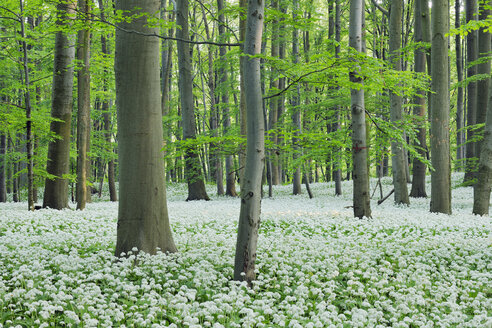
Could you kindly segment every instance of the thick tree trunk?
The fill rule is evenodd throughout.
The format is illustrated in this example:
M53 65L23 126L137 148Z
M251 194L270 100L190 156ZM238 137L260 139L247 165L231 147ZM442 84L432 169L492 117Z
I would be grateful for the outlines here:
M90 30L87 28L78 32L77 43L77 59L79 62L79 68L77 73L78 89L77 134L77 176L76 195L77 209L82 210L85 208L87 199L90 195L90 191L87 187L88 176L90 168L89 166L88 153L90 142ZM89 12L89 8L87 0L78 0L78 9L86 18ZM88 23L87 18L84 23Z
M179 85L180 99L182 110L182 117L183 139L196 139L196 127L194 106L193 99L193 82L189 43L185 42L177 42L179 73ZM196 146L191 145L185 149L185 173L188 186L188 194L187 201L196 200L209 200L201 171L198 150ZM177 23L180 27L177 31L177 37L182 39L189 40L188 19L189 5L188 0L177 0Z
M349 73L351 82L361 84L360 88L351 89L352 138L353 176L353 202L354 216L360 218L367 217L371 217L371 213L369 187L369 178L367 170L367 153L366 134L365 111L363 82L362 78L358 75L360 67L354 62L353 70ZM350 7L349 40L349 46L359 52L362 50L362 20L363 0L350 0Z
M247 151L244 178L241 185L241 203L235 259L234 280L244 280L250 283L255 279L255 264L261 206L261 183L265 157L264 142L264 128L260 79L260 58L254 58L244 57L244 81L247 116ZM264 16L264 1L249 0L248 7L244 49L245 55L258 55L261 50L261 44Z
M159 73L159 39L125 32L117 28L116 37L115 76L116 80L116 99L118 111L119 144L118 149L120 172L118 222L115 255L120 256L123 252L127 254L133 247L154 255L159 248L162 252L177 252L172 236L167 210L163 155L161 151L163 141ZM115 9L124 11L127 15L159 12L160 0L118 0ZM119 23L121 28L147 34L158 33L157 29L148 27L146 15L127 23Z
M51 122L50 131L59 137L50 142L48 149L47 173L56 177L52 179L47 178L45 184L43 207L57 209L68 208L68 180L66 176L69 173L71 121L73 97L72 98L73 78L74 72L73 63L75 56L75 50L74 46L70 40L71 36L64 31L60 31L56 33L55 44L54 67L51 116L58 120ZM69 2L67 3L61 3L57 6L59 18L56 23L61 27L68 22L64 18L73 14L73 4Z
M424 90L418 90L413 102L414 102L414 115L419 118L417 136L418 144L415 145L420 156L425 158L427 149L426 142L426 129L425 125L426 117L426 94ZM413 175L410 197L427 197L425 186L426 170L426 165L417 158L413 158ZM414 35L415 42L423 42L422 13L422 7L428 4L426 0L416 0L415 7L415 12ZM415 61L414 70L418 73L426 73L426 55L423 48L420 47L415 49L414 55Z
M448 72L448 39L446 35L449 31L448 23L449 19L449 2L446 0L432 0L432 14L431 18L432 30L431 74L432 82L431 89L433 93L431 99L432 103L431 124L431 162L434 169L431 175L431 198L430 211L451 214L451 178L450 147L450 109Z
M221 99L223 111L223 125L224 135L227 135L230 129L231 123L229 105L229 98L228 73L225 65L220 65L218 69L221 93ZM233 156L231 155L226 155L225 160L226 182L226 190L225 194L228 196L236 197L237 195L235 182L236 176L234 169ZM223 11L224 7L223 0L217 0L217 6L219 13L219 24L218 29L221 42L227 41L225 34L225 20ZM226 62L226 54L227 50L225 46L221 46L219 49L219 54L222 61Z
M477 175L477 181L474 187L474 198L473 213L479 215L488 215L489 213L491 188L492 182L492 83L489 87L489 99L486 117L486 123L484 131L484 138L482 142L478 174Z
M239 113L240 134L243 138L247 136L247 112L245 103L244 84L244 65L245 57L240 56L239 60L240 72L240 90ZM246 164L246 156L244 147L241 147L239 151L239 166L238 171L240 184L242 187L245 166ZM239 15L239 36L240 42L244 42L245 38L246 22L243 15ZM239 7L243 10L247 11L247 6L248 0L239 0Z
M489 98L488 94L489 90L491 68L490 60L485 60L485 61L477 65L477 74L490 77L484 78L477 82L477 105L476 124L482 124L486 122L486 118ZM478 58L486 58L490 56L491 46L491 33L483 27L479 30L478 51L479 49ZM492 6L492 0L488 0L485 2L480 1L479 21L486 21L491 13L490 6ZM482 141L477 141L476 146L476 155L478 158L481 154L481 147ZM482 130L476 131L481 134Z
M396 204L409 204L409 200L406 175L405 172L406 161L405 163L404 149L400 142L396 141L391 141L392 159L393 183L395 189L394 196L394 200ZM402 16L403 2L399 0L392 1L390 15L390 24L389 29L390 33L389 44L389 51L390 53L389 60L392 67L395 71L401 71L401 55L400 51L401 43ZM403 113L402 106L403 98L394 92L390 91L390 115L392 123L397 129L402 122L402 117Z
M477 83L472 81L467 84L467 116L466 120L467 132L467 142L465 150L466 160L464 183L472 183L475 176L477 159L476 146L475 142L470 142L474 137L474 131L470 127L476 124L477 108ZM466 35L467 53L466 58L467 74L467 78L471 78L477 74L477 66L469 64L478 59L478 31L471 31ZM478 9L477 0L466 0L466 23L478 19Z

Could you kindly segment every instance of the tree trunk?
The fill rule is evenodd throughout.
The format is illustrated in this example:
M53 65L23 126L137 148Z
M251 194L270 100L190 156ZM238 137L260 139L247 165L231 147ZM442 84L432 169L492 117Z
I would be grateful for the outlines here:
M28 196L28 210L34 211L34 195L33 191L34 187L33 162L33 143L32 128L31 111L32 111L30 95L30 80L28 64L28 54L27 56L28 47L25 38L26 38L23 0L19 0L21 16L20 14L21 30L23 57L23 70L25 93L24 91L26 114L26 141L27 163L27 174Z
M158 249L163 252L176 252L168 217L164 171L164 162L161 150L163 141L161 101L159 77L159 39L125 32L117 28L116 37L115 76L116 80L116 99L118 111L118 150L120 170L119 201L116 248L115 255L120 257L123 252L127 254L133 247L154 255ZM157 13L160 6L160 0L117 0L115 9L124 11L126 15L137 15L141 13ZM159 30L147 26L147 16L144 15L127 23L118 23L121 28L148 34L157 34Z
M394 200L396 204L409 204L409 200L405 170L406 162L405 163L404 149L401 143L397 141L391 141L392 159L393 183L395 189L394 196ZM392 67L397 72L401 71L401 55L400 51L401 43L402 18L403 2L399 0L391 1L390 21L389 32L390 30L389 45L389 51L390 53L389 60ZM402 117L403 113L402 106L403 101L401 96L390 90L390 113L391 121L397 130L402 122ZM401 140L401 142L404 142L403 134Z
M293 151L293 157L294 165L296 166L293 175L293 195L301 194L301 174L300 165L294 163L301 155L301 149L299 145L299 136L301 132L301 123L300 100L300 85L297 83L295 92L291 102L293 109L292 117L293 127L293 135L292 139ZM292 54L294 67L299 63L299 53L298 30L295 26L292 33ZM297 21L297 12L299 9L299 5L298 0L293 0L293 16L292 14L293 21Z
M255 264L261 206L261 183L265 157L264 142L264 130L261 87L260 82L260 58L244 57L244 81L247 116L247 146L246 163L244 175L244 180L241 185L241 203L235 259L234 280L245 280L250 284L255 278ZM245 39L243 51L247 55L258 55L261 50L261 43L264 15L264 1L249 0L247 16Z
M225 64L223 65L219 65L218 71L221 93L221 99L223 111L223 125L224 135L227 135L230 129L231 123L229 105L229 98L228 73ZM234 169L233 156L228 154L225 159L226 181L226 190L225 194L232 197L236 197L237 195L235 184L236 176ZM218 26L219 38L221 42L226 42L227 38L225 35L225 20L223 11L224 7L223 0L217 0L217 8L219 12L219 24ZM225 46L220 46L219 53L221 60L225 63L226 61L226 54L227 50Z
M179 88L181 107L183 135L184 140L190 139L194 140L196 137L196 127L194 106L193 99L193 86L192 69L189 43L177 41L179 73ZM185 173L188 186L188 194L187 201L196 200L209 200L201 171L197 145L189 145L185 151ZM188 0L177 0L177 23L180 27L177 31L177 37L182 39L189 40L188 20L189 4Z
M431 98L432 103L431 124L431 162L434 169L431 175L431 198L430 211L451 214L451 183L450 142L449 138L450 124L450 113L448 79L448 39L446 35L449 31L448 23L449 19L449 2L446 0L433 0L431 21L432 29L431 75L432 81L431 90L433 94Z
M7 172L6 171L7 163L6 159L7 147L6 138L5 134L1 133L0 134L0 202L6 202L7 200L7 195L6 176Z
M88 153L90 142L90 32L87 26L86 28L78 31L77 44L77 59L79 62L79 68L77 73L78 87L78 92L77 131L77 176L76 195L77 209L82 210L85 208L87 199L91 195L88 191L87 184L89 169ZM78 10L83 16L82 18L87 25L88 23L88 18L84 18L89 14L89 8L87 0L78 0Z
M278 137L275 129L277 128L279 105L279 101L277 97L270 99L269 124L268 128L270 131L269 138L271 141L274 148L273 150L269 151L271 178L271 183L274 185L279 185L280 183L279 164L278 166L279 158L279 153L277 148L278 144ZM271 55L274 59L279 57L279 32L280 26L277 18L273 18L272 24ZM272 68L270 78L270 90L279 90L279 86L278 71L274 68ZM278 0L272 0L271 6L273 10L279 10L279 5Z
M475 142L470 142L474 137L474 131L470 128L476 123L477 107L477 83L472 81L467 84L467 120L466 124L467 128L467 142L465 150L466 159L464 183L472 183L475 176L476 168L476 159L477 155L475 147ZM469 65L478 59L478 31L469 31L466 37L467 51L466 61L467 71L467 79L471 78L477 74L477 65ZM478 9L477 0L466 0L466 23L478 19Z
M103 122L104 129L105 133L105 138L107 147L109 147L108 151L114 152L112 143L111 132L111 117L109 100L105 97L102 102ZM110 199L110 201L114 202L118 200L117 195L115 183L115 160L111 158L108 163L108 173L107 171ZM106 36L103 33L101 36L101 51L105 56L109 56L110 52ZM101 19L105 22L105 16L103 2L102 0L98 0L99 6L101 13ZM107 91L108 87L107 86L108 81L104 80L103 91ZM102 187L100 191L102 191Z
M240 65L240 92L239 112L240 135L245 138L247 134L247 112L245 103L244 84L244 65L245 57L240 56L239 61ZM239 166L238 171L240 184L242 187L245 166L246 162L245 150L242 145L239 151ZM244 46L246 24L246 20L244 19L244 15L239 15L239 38L241 43L242 41ZM239 7L243 10L247 11L247 6L248 0L239 0Z
M426 158L426 129L425 125L426 117L426 92L423 90L418 90L413 102L414 102L414 114L419 120L417 123L418 126L417 135L418 144L415 145L419 154L422 158ZM410 194L411 197L427 197L425 187L426 169L426 165L417 158L413 158L413 171L412 186ZM415 42L423 43L422 10L423 6L429 5L428 4L427 0L416 0L415 7L415 12L414 35ZM425 50L421 47L417 47L414 52L415 63L414 67L414 71L418 73L426 73L426 58Z
M477 181L474 187L474 198L473 213L479 215L488 215L489 213L491 188L492 182L492 98L492 84L489 84L489 99L486 117L486 123L484 131L484 138L480 147L481 151L480 157L479 168L477 176Z
M485 61L477 65L477 74L484 76L488 76L488 78L483 78L477 82L477 107L476 124L482 124L486 122L486 117L489 98L488 94L489 90L490 77L491 67L490 60L485 60ZM478 40L478 48L479 50L478 57L484 59L490 56L491 46L491 35L487 28L483 27L479 29ZM486 21L491 13L490 6L492 6L492 0L488 0L485 2L480 1L480 8L479 21ZM481 147L482 141L476 141L476 155L478 158L481 154ZM482 128L476 132L480 134L482 133Z
M457 87L456 121L456 125L457 131L456 137L457 143L456 158L459 164L459 170L462 169L461 165L462 165L461 161L464 159L465 141L465 137L463 129L464 125L464 100L463 87ZM458 32L455 37L456 66L457 76L457 81L459 85L463 80L463 59L461 42L461 36ZM455 0L455 28L457 29L461 26L460 16L461 7L460 9L461 0Z
M354 216L360 218L367 217L371 217L371 213L369 187L369 178L367 170L367 155L366 132L364 96L363 80L359 75L360 66L355 62L353 69L350 73L350 82L361 84L360 88L351 89L352 138L353 176L353 202ZM349 46L359 52L362 50L362 20L363 0L350 0L350 7L349 40Z
M71 36L64 31L60 31L56 33L55 43L54 66L51 116L58 121L51 121L50 129L51 133L60 137L53 140L49 143L48 152L47 173L56 177L52 179L46 178L43 203L44 208L62 209L68 207L68 180L66 176L69 172L70 156L70 142L72 107L73 99L72 94L74 69L73 64L75 56L75 48L70 40ZM57 7L59 18L56 23L62 28L68 23L66 17L73 15L74 8L72 2L58 4Z
M335 39L338 43L335 48L335 57L339 59L340 53L341 31L341 11L340 0L335 0ZM335 195L342 195L342 177L341 164L342 160L341 155L341 151L338 151L337 156L338 160L333 172L333 179L335 182ZM337 111L336 116L336 121L335 125L336 130L340 130L340 121L341 117L340 113L341 109L338 105L335 111Z

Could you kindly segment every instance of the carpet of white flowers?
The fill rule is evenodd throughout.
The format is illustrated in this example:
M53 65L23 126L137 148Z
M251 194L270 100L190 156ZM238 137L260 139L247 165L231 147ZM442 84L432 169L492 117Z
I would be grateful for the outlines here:
M124 260L116 261L113 254L116 237L117 204L106 201L92 202L85 211L66 210L62 211L46 210L28 212L26 203L0 204L0 327L474 327L492 327L492 223L490 217L471 216L472 188L453 188L453 215L429 214L429 199L411 199L411 207L394 206L391 198L379 206L372 200L373 219L361 220L352 218L350 181L343 184L344 196L334 197L333 184L313 184L314 200L305 195L290 196L291 186L275 187L274 198L263 200L257 263L257 279L251 287L232 281L239 199L214 196L214 186L208 186L212 201L185 202L186 189L184 185L168 185L168 204L172 226L179 254L150 256L136 253ZM386 193L392 189L391 180L385 179L382 184Z

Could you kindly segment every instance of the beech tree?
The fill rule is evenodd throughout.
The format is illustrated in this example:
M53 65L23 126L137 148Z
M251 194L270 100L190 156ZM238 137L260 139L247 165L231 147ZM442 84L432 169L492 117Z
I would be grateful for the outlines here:
M366 127L363 82L362 78L359 74L360 67L355 60L353 69L350 73L350 81L355 84L351 91L352 138L353 177L353 202L354 216L360 218L367 217L371 217L371 213L369 187L369 179L367 161ZM363 0L350 0L350 7L349 40L349 46L355 51L360 53L362 49L362 20Z
M46 179L44 192L43 207L47 207L55 209L62 209L68 207L68 180L67 176L69 173L71 122L73 99L72 93L74 72L73 62L75 57L75 48L70 35L64 29L65 25L70 24L70 19L74 13L74 4L71 2L60 2L57 6L57 24L61 29L56 33L54 62L54 68L52 88L52 103L51 116L57 120L51 122L50 131L59 137L51 141L49 145L48 152L47 173L53 176Z
M446 0L432 0L431 28L432 32L431 73L432 81L431 88L433 93L431 99L431 161L433 168L431 175L431 199L430 208L431 212L438 212L447 214L451 214L451 173L450 150L450 110L448 70L448 39L446 35L449 31L449 2Z
M265 157L263 109L261 88L260 61L259 57L250 57L260 54L264 19L264 1L249 0L245 30L245 38L243 51L245 55L243 63L244 75L244 87L247 129L247 140L246 161L243 180L241 186L241 202L235 258L234 275L234 280L244 280L249 283L255 279L255 266L261 206L261 183Z
M190 44L182 41L177 41L179 73L179 87L182 117L183 139L193 141L196 137L196 127L193 93L193 83L192 68L190 54ZM196 147L192 142L185 146L185 173L188 186L188 201L195 200L209 200L202 175ZM177 35L180 39L189 40L189 28L188 24L189 0L177 0L177 7L176 20L179 27L177 31Z
M115 59L116 101L118 112L118 158L120 173L117 236L115 255L119 256L135 248L154 255L159 248L162 252L177 252L172 236L167 209L163 155L162 151L163 139L159 67L159 38L140 35L158 33L158 29L148 26L149 16L158 13L160 6L160 0L117 0L115 10L121 10L124 15L129 18L129 22L120 22L116 31L116 55ZM126 31L134 31L138 33L130 33Z

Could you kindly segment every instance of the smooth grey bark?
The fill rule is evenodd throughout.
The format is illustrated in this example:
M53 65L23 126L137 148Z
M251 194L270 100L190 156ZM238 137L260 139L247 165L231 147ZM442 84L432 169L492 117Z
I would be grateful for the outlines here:
M463 87L457 87L456 114L456 126L457 130L456 139L457 141L456 158L460 165L461 166L461 162L465 157L465 152L464 154L465 146L464 144L465 140L465 135L463 130L464 124L464 93ZM461 36L458 32L455 37L456 66L457 76L457 81L459 85L463 80L463 66L462 41ZM460 14L461 8L460 10L461 0L455 0L455 28L457 29L461 26ZM459 168L461 171L461 167Z
M265 158L264 139L263 104L261 89L260 64L260 59L245 56L244 67L245 106L247 113L247 147L245 172L241 187L241 205L238 229L234 271L234 280L245 280L250 284L255 278L255 264L261 206L261 184ZM244 46L243 50L246 55L258 55L261 51L261 42L263 30L264 14L264 1L249 0L246 23Z
M110 151L113 151L111 133L112 126L112 122L110 110L110 104L108 99L105 96L101 105L101 109L103 113L103 126L106 143ZM109 186L110 201L118 201L115 179L116 180L115 160L111 158L107 164L108 187ZM101 51L103 55L107 57L111 55L108 43L107 38L103 33L101 36ZM99 7L100 11L101 20L105 22L105 16L103 0L98 0ZM107 92L108 88L106 79L104 79L103 86L103 91ZM98 191L101 192L102 188Z
M245 57L241 56L239 59L240 73L240 90L239 113L240 134L243 138L247 136L247 112L245 103L244 84L244 65ZM245 149L241 145L239 152L239 165L238 172L240 184L242 186L244 175L244 171L246 163ZM240 41L244 44L246 29L246 20L244 19L244 15L239 15L239 37ZM239 0L239 7L246 12L248 0Z
M451 214L451 172L450 149L450 108L448 70L448 38L446 35L449 31L449 2L446 0L433 0L431 22L432 28L431 77L432 79L431 90L433 94L431 98L431 134L430 138L431 144L431 162L434 169L431 174L431 196L430 211Z
M77 209L82 210L85 208L87 200L90 195L87 184L89 169L88 153L90 145L90 32L88 28L78 31L77 42L77 51L76 56L79 63L77 74L78 99L77 103L78 107L77 116L77 174L76 195ZM78 10L83 16L82 18L87 25L88 22L89 6L87 0L78 0Z
M340 0L335 0L335 39L338 43L335 49L335 57L339 59L340 53L341 31L341 11ZM342 174L340 164L341 166L341 151L339 151L337 155L339 159L338 164L334 169L333 176L335 183L335 195L342 195ZM340 123L341 117L340 113L341 109L336 107L337 112L336 116L337 116L335 125L335 129L338 130L340 129Z
M477 83L477 104L476 123L479 124L485 123L486 119L489 98L488 94L489 90L491 67L490 60L485 60L485 61L477 65L477 74L484 76L488 76L488 78L482 78ZM478 38L478 58L480 59L489 57L491 49L491 33L484 27L479 29ZM480 1L479 21L486 21L491 13L490 6L492 6L492 0L488 0L484 2ZM477 141L475 146L476 148L476 155L477 157L481 155L481 147L482 141ZM481 134L482 128L476 132Z
M474 187L474 196L473 213L479 215L489 215L490 199L492 180L492 83L489 86L489 99L486 117L486 124L484 130L484 138L480 147L481 151L478 171L477 176L477 181Z
M476 146L475 142L470 142L474 137L474 131L470 127L476 124L477 110L477 83L472 81L467 84L467 106L466 110L467 114L466 122L467 130L466 136L467 142L465 150L466 159L464 183L473 183L475 176L477 159ZM471 78L477 74L477 65L469 65L478 59L478 31L470 31L466 37L466 52L467 78ZM466 22L468 23L474 20L478 20L478 4L477 0L465 0L466 14Z
M177 41L179 75L179 88L181 108L183 136L183 140L196 139L196 131L195 113L193 100L193 86L192 67L190 55L190 43ZM200 166L200 162L198 152L196 145L189 145L185 151L185 174L188 186L188 194L187 201L198 200L209 200L206 190ZM189 29L188 22L189 4L188 0L177 0L176 21L179 27L177 30L177 37L181 39L189 40Z
M301 132L301 123L300 100L300 85L296 84L296 90L291 100L292 110L293 134L292 140L293 150L293 161L295 162L300 156L301 148L299 145L299 136ZM299 32L297 27L294 27L292 34L292 56L293 64L296 65L299 63ZM300 165L297 165L293 173L293 195L301 194L301 174ZM299 4L298 0L293 0L293 13L292 15L293 21L296 21L298 16L297 12L299 9Z
M57 121L52 121L50 127L51 132L59 137L50 142L48 148L47 173L54 176L54 179L47 178L45 184L43 204L44 208L62 209L68 207L68 180L66 176L69 172L69 159L70 145L71 122L73 98L72 94L74 70L73 63L75 56L75 48L73 44L70 40L71 36L65 31L61 30L56 33L55 43L54 66L51 115ZM57 4L58 18L56 24L62 29L64 25L69 24L66 18L73 15L74 8L71 2Z
M6 202L7 200L7 195L6 176L7 172L6 171L7 163L6 159L7 147L6 138L5 134L1 133L0 134L0 202Z
M278 146L278 137L274 130L277 126L278 119L279 103L278 99L276 98L270 99L269 118L269 124L268 128L271 132L269 134L269 138L275 148ZM278 150L274 149L273 151L269 151L269 157L271 176L271 183L274 185L280 185L279 158ZM279 28L280 30L279 20L275 17L272 22L271 55L274 59L279 57ZM278 71L274 68L272 68L270 76L270 90L278 90L279 86ZM279 10L279 4L277 0L272 0L271 5L272 10Z
M163 154L161 150L163 142L159 68L159 39L125 32L117 28L116 37L115 76L116 80L116 103L118 111L118 150L120 174L117 237L115 255L119 256L135 248L154 255L159 248L162 252L177 252L172 236L167 209ZM115 9L125 11L126 15L143 13L156 14L160 7L160 0L118 0ZM118 25L127 30L132 30L142 33L158 33L157 28L147 27L147 16L143 16L128 23L123 22Z
M223 109L223 128L225 136L229 132L231 125L229 102L229 85L228 72L226 68L226 60L227 48L224 46L219 46L219 54L222 62L218 68L219 80L221 92L221 105ZM233 156L229 154L225 156L226 189L225 193L227 196L236 197L237 195L235 183L236 177L234 169ZM223 11L224 7L223 0L217 0L217 8L219 12L218 19L219 19L218 30L221 42L227 41L225 34L225 19Z
M392 167L394 191L394 202L397 204L409 204L409 200L406 175L405 170L406 165L404 153L404 149L400 142L394 140L391 142L392 158ZM402 22L403 2L400 0L395 0L391 2L389 33L389 61L392 68L396 71L402 71L400 54ZM402 97L390 90L390 118L396 129L402 123L403 111L402 109L403 101Z
M421 157L425 158L427 149L426 132L425 122L426 120L426 94L424 90L418 90L413 100L414 106L413 114L419 118L418 125L417 136L418 144L416 145L417 151ZM413 172L412 185L410 195L412 197L427 197L425 181L426 175L426 165L417 158L413 158ZM423 42L423 26L422 22L423 6L429 5L428 4L427 0L416 0L415 4L414 13L415 18L414 27L414 40L419 43ZM425 50L421 47L417 47L414 52L415 63L414 66L414 71L418 73L426 73L426 57Z
M28 196L28 210L34 211L34 194L33 153L33 142L31 113L32 111L30 91L30 80L28 64L29 64L28 55L28 48L26 40L25 42L26 34L25 28L24 7L23 0L19 0L20 8L21 37L24 39L21 42L23 55L22 62L23 64L24 92L26 115L26 142L27 164L27 174Z
M353 177L353 201L354 217L362 218L365 217L371 217L371 213L369 187L369 178L367 168L367 154L366 133L365 110L364 97L363 80L359 75L360 66L354 61L354 66L350 74L350 81L361 85L360 88L351 88L352 139ZM349 46L359 53L362 49L362 20L363 0L350 0L350 7L349 38Z

